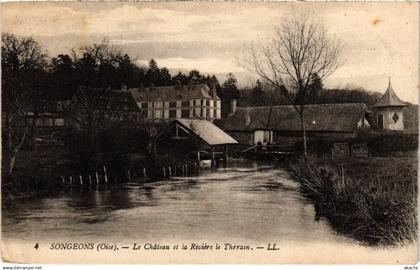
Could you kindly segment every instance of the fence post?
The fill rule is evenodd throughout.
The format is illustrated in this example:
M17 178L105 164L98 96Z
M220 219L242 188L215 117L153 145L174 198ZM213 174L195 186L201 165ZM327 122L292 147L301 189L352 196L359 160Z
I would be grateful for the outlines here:
M106 168L107 167L103 166L104 175L104 179L105 183L108 183L107 172L106 173Z
M83 180L81 175L79 175L80 183L81 187L83 184Z
M95 171L96 179L96 184L99 185L99 178L98 173L99 172Z

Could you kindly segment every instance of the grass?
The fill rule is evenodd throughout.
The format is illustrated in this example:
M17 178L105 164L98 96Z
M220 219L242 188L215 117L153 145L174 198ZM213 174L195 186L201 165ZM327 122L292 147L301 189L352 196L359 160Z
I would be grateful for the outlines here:
M336 230L353 238L371 245L402 245L416 241L417 237L417 157L386 158L382 157L371 157L363 159L351 158L335 161L330 158L318 158L310 157L301 160L290 166L290 173L292 178L299 182L302 193L314 202L317 216L325 216Z

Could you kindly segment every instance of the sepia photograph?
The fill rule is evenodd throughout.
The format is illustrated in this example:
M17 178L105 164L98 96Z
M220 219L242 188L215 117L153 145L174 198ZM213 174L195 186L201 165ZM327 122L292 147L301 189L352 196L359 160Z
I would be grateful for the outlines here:
M392 264L415 265L418 261L418 195L419 3L415 2L316 2L10 2L1 4L1 107L2 123L1 150L1 255L4 263L63 264L352 264Z

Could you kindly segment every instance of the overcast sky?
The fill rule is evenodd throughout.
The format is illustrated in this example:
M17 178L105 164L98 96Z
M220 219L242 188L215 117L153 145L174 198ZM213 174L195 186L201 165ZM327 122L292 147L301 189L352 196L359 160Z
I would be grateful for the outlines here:
M2 31L24 36L32 35L52 57L60 53L69 53L71 49L107 38L140 63L146 64L150 58L154 58L160 67L167 66L171 71L197 69L204 73L216 74L222 82L225 78L224 74L232 72L243 86L255 82L255 76L249 73L237 64L243 46L253 41L264 40L273 35L273 30L285 17L305 9L310 9L322 18L331 34L342 40L344 45L343 58L345 64L324 82L329 87L359 86L372 91L385 92L390 75L393 87L402 100L418 103L419 34L418 3L389 3L385 4L347 3L318 4L298 3L193 3L189 2L173 3L103 3L11 3L3 4L1 9Z

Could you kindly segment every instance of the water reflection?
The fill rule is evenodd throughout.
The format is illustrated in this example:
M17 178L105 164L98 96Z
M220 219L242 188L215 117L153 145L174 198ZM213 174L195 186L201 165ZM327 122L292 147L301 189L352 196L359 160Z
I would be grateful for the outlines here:
M349 240L336 235L322 219L316 223L313 205L302 197L295 182L287 179L287 174L271 164L245 161L235 161L225 168L221 168L213 171L203 170L197 175L186 177L177 177L151 183L144 183L140 180L132 183L78 189L74 188L48 197L19 202L8 208L3 210L3 237L31 239L41 237L45 239L95 239L132 239L151 240L183 238L188 239L245 239L249 241L271 241L275 240L320 241L332 242Z

